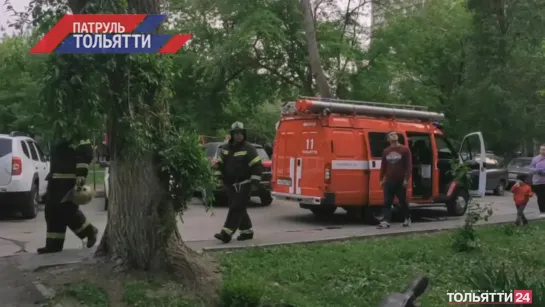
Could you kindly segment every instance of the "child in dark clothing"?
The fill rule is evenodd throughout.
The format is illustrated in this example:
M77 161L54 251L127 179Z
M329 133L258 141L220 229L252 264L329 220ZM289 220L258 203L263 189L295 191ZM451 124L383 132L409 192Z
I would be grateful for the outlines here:
M515 225L519 226L522 225L526 225L528 222L524 214L524 211L529 200L533 195L532 191L531 186L525 183L526 175L520 174L517 177L517 181L511 189L517 210L517 217Z

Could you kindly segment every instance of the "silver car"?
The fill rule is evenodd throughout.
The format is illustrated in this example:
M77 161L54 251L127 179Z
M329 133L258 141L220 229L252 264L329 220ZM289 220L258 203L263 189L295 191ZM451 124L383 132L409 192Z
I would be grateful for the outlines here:
M486 191L492 191L494 195L503 195L508 185L508 171L503 161L503 158L500 157L491 153L487 153L485 163L487 180L486 183ZM475 181L477 181L478 176L475 170L473 176ZM479 160L477 157L477 163Z
M531 184L532 177L530 173L530 164L533 158L529 157L519 157L511 160L507 167L509 174L509 187L513 185L516 181L516 177L520 174L526 175L526 182Z

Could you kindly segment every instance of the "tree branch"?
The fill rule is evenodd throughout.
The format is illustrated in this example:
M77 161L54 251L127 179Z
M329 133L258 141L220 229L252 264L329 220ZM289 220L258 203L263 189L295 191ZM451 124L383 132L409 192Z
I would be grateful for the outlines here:
M256 39L253 44L253 48L255 55L256 59L255 60L255 64L259 67L264 69L271 73L273 75L280 79L284 82L293 86L297 87L301 86L299 84L280 73L278 70L271 67L267 65L262 63L263 58L262 58L258 49L257 48L257 43L259 42L259 38L256 38Z
M314 19L312 15L312 7L309 0L301 0L300 4L304 15L304 24L310 62L312 74L315 79L320 95L325 98L332 98L332 93L327 78L321 65L321 63L315 29L314 24Z

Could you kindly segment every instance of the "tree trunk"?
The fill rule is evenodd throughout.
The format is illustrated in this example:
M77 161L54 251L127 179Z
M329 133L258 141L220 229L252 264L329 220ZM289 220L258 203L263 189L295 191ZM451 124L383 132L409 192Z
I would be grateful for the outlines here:
M138 112L148 112L132 105L130 97L123 94L130 85L124 64L126 57L121 56L116 59L119 69L109 73L110 84L115 84L112 90L114 104L108 115L111 155L112 159L110 169L110 202L108 214L108 223L96 254L114 262L119 269L129 268L162 273L171 273L190 290L194 290L206 301L215 303L219 289L218 265L204 255L200 255L185 245L177 227L177 216L164 181L159 178L154 152L134 151L120 144L119 140L130 139L126 137L136 132L128 125L122 123L121 119L131 116L142 118ZM160 14L160 0L128 0L129 11L136 13ZM163 98L156 97L153 108L157 118L152 125L157 128L171 119L168 113L168 105Z
M316 33L314 23L313 12L310 0L301 0L301 5L304 17L304 22L305 34L307 43L311 70L314 78L316 81L317 88L320 95L325 98L331 98L332 96L331 90L326 76L322 68L316 36Z
M186 286L199 291L202 295L213 299L217 294L219 282L216 275L217 266L211 261L187 247L183 242L176 225L176 214L167 200L165 188L161 185L156 173L151 154L122 159L118 154L113 156L118 158L111 161L110 170L110 204L108 214L108 221L104 235L97 251L97 256L106 256L108 260L113 261L119 269L131 268L145 270L151 272L172 272Z
M116 84L110 89L111 97L105 98L112 102L108 115L108 135L110 159L110 190L107 226L96 252L96 257L103 257L113 262L118 269L134 269L164 273L173 273L187 288L197 290L204 300L215 302L220 284L217 274L217 264L187 247L183 242L177 226L177 216L168 196L167 187L162 184L157 171L153 153L136 153L124 147L118 140L135 132L130 127L121 123L123 118L134 112L146 112L133 107L125 92L130 85L126 75L125 55L116 55L118 70L107 72L110 84ZM160 14L160 0L128 0L129 9L135 13ZM79 13L89 0L68 0L73 13ZM168 105L159 97L154 106L156 114L168 114ZM165 115L166 121L171 118Z

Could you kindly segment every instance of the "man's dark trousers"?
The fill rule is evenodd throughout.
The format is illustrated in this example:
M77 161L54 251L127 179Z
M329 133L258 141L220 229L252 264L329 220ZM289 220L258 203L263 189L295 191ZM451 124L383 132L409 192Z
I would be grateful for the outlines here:
M405 220L410 217L409 203L408 205L406 189L403 184L403 181L388 181L383 184L384 198L383 217L385 222L390 222L392 218L392 208L395 196L397 197L402 214Z
M243 233L252 229L252 223L247 211L247 207L250 201L252 189L252 184L249 182L244 184L235 186L231 185L227 187L227 192L229 207L228 214L224 225L224 229L229 235L239 230Z

